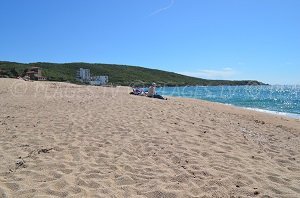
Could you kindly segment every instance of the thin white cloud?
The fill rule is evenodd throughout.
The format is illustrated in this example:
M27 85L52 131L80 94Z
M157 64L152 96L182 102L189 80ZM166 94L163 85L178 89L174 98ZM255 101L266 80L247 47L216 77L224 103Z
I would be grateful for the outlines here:
M236 71L231 68L227 67L219 70L211 70L207 69L195 71L196 72L180 72L181 74L189 76L197 77L201 78L214 79L231 79L234 75L235 77Z
M153 16L158 14L169 9L175 4L175 0L171 0L169 4L166 6L156 10L149 15L149 16Z

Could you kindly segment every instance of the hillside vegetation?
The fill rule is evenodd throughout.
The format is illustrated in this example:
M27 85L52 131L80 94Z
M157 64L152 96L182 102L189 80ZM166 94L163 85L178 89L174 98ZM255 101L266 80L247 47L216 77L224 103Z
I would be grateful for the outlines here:
M109 76L109 83L116 85L133 86L143 85L147 86L153 82L155 82L159 85L164 86L172 86L201 85L205 86L228 85L262 85L263 83L257 81L251 80L238 81L216 80L209 80L187 76L175 73L152 69L135 66L108 64L73 63L66 63L62 64L52 63L40 63L42 62L25 64L24 63L6 62L2 61L0 64L0 77L8 77L12 78L25 75L25 70L31 67L38 67L42 68L43 76L46 76L48 80L53 81L66 81L76 83L75 78L76 71L80 68L90 69L92 75L105 75Z

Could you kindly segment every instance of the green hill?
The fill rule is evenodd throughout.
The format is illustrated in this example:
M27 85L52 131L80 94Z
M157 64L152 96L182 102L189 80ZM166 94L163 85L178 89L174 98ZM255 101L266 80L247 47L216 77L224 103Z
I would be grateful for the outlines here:
M135 66L120 65L110 64L101 64L79 63L66 63L62 64L52 63L41 63L41 62L25 64L23 63L0 61L0 77L9 77L13 78L19 76L24 76L24 71L29 68L34 66L42 68L43 74L48 80L53 81L68 81L76 84L75 77L76 71L80 68L90 69L92 75L105 75L109 76L109 82L115 85L123 85L127 86L132 85L148 85L155 81L158 85L173 86L198 85L202 85L206 86L211 85L215 86L218 85L263 85L263 83L256 81L252 80L238 81L216 80L209 80L187 76L171 72L161 71L162 70L151 69Z

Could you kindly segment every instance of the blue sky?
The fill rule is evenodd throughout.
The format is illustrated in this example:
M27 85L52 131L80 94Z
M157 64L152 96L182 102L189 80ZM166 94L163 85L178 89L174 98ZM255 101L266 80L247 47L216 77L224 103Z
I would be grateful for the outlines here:
M273 84L300 84L300 0L126 0L25 0L0 0L0 60L24 62L75 62L116 63L142 66L176 72L199 77L214 79L254 79Z

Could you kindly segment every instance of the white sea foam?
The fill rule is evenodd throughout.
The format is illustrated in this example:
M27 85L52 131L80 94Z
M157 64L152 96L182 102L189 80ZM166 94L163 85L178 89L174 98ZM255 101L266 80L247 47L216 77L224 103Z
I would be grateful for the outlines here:
M281 112L266 110L257 108L244 107L232 105L232 104L225 103L221 103L219 104L224 104L230 106L232 106L244 109L260 112L265 113L281 116L289 117L291 118L300 119L300 114L295 114L291 113Z
M255 111L266 113L275 115L288 117L293 118L300 119L300 114L297 114L282 112L273 111L261 109L256 108L242 107L242 108Z

